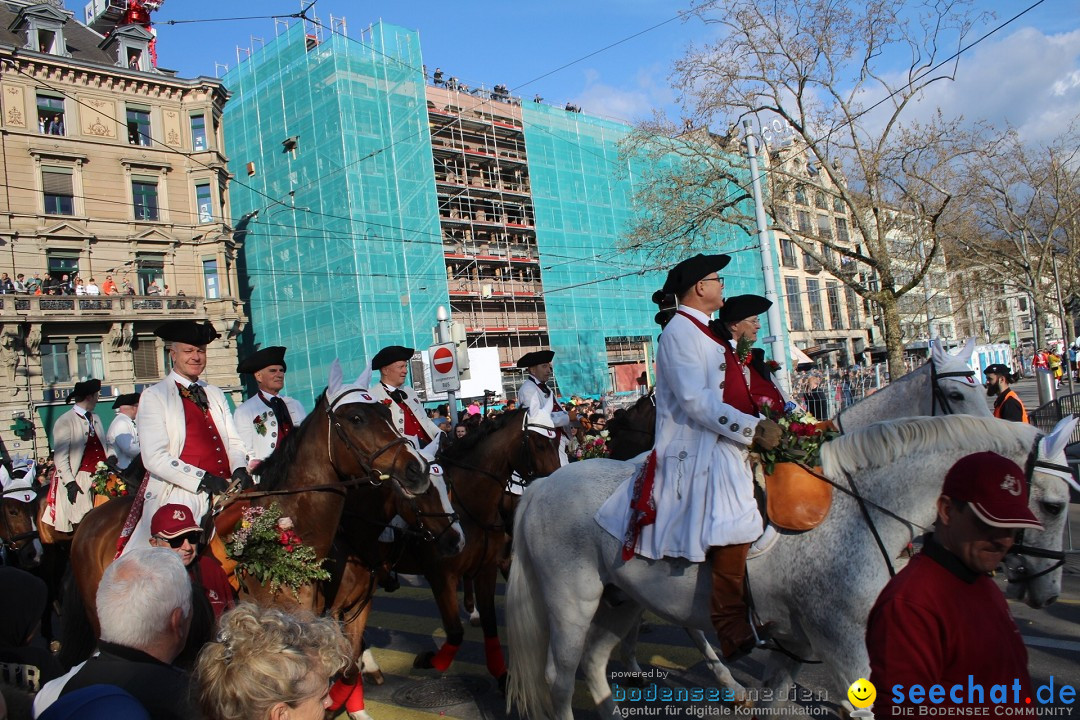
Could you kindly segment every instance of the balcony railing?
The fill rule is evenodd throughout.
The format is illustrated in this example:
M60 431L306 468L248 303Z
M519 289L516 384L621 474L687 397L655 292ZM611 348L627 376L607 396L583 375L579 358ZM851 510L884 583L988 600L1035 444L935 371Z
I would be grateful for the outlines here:
M0 301L0 316L19 315L72 316L77 317L129 315L140 316L165 315L198 315L204 312L204 301L203 297L180 296L13 296Z

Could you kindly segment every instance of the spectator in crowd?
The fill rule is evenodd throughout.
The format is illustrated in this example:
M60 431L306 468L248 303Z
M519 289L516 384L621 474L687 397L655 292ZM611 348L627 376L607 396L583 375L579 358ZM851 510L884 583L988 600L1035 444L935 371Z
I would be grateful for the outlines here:
M149 544L153 547L170 549L178 555L187 570L194 590L201 590L213 613L213 619L217 620L227 610L235 606L236 596L220 563L210 554L199 555L199 551L203 538L202 528L195 521L191 509L181 504L165 504L152 517Z
M102 286L102 293L105 295L114 295L119 293L116 283L113 280L111 275L107 275L106 279Z
M593 436L599 436L606 428L606 416L602 413L595 413L595 412L588 415L590 427L586 434Z
M14 284L8 273L4 272L0 274L0 294L15 294L15 289Z
M1015 391L1011 389L1011 383L1015 382L1016 377L1009 372L1009 368L1002 363L989 365L985 370L987 395L995 398L993 412L995 417L1016 422L1028 423L1028 415L1023 403Z
M25 281L25 274L19 273L16 277L14 284L14 288L16 293L22 294L26 294L28 291L27 285Z
M445 81L444 78L444 74L441 68L437 67L433 74L433 85L438 86L443 85Z
M444 418L438 425L439 429L448 437L450 436L453 429L452 423L448 418Z
M189 701L189 677L172 663L186 642L192 613L192 591L185 569L175 553L157 548L144 548L126 554L113 562L104 572L97 591L96 602L101 631L97 654L64 675L46 684L34 700L34 713L37 718L60 697L92 685L111 684L130 692L155 720L188 720L197 715Z
M468 426L463 423L458 423L454 428L454 435L455 439L461 439L467 435L469 430Z
M819 420L825 420L829 418L828 399L821 385L822 379L819 377L814 376L809 379L808 385L808 389L803 398L804 404L810 414L815 418Z
M40 716L39 720L151 720L150 716L136 698L128 692L114 685L97 684L69 693L55 702Z
M1073 375L1074 381L1080 382L1080 365L1078 365L1078 358L1080 358L1080 336L1069 346L1068 350L1069 368Z
M122 280L120 287L121 294L128 295L135 295L135 289L130 280L126 275Z
M165 296L171 295L170 294L170 289L168 285L166 283L163 288L161 294Z
M161 294L161 289L156 280L152 280L148 286L146 290L146 295L151 296L156 296Z
M329 679L349 663L348 646L338 624L330 618L318 618L308 613L290 614L276 607L260 607L246 602L223 616L217 640L206 645L199 656L196 671L196 682L199 705L205 720L283 720L290 717L305 720L321 720L332 703L328 689Z
M47 648L40 634L41 619L47 603L48 591L44 581L23 570L10 567L0 567L0 597L6 599L4 612L0 614L0 663L24 665L36 669L39 677L32 683L18 689L28 692L37 692L41 685L63 675L63 669Z
M81 278L76 277L74 285L74 294L78 296L83 296L87 294L86 290L86 286Z
M101 291L99 287L96 283L94 278L91 277L85 287L85 294L90 295L97 296L101 294Z
M27 292L33 294L37 294L37 291L41 289L43 284L42 278L41 278L39 273L35 273L33 277L27 281Z

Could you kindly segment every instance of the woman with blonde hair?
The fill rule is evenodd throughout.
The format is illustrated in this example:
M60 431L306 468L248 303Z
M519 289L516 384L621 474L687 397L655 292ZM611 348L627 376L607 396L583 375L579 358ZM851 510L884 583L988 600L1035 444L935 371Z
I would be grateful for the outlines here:
M348 646L339 626L335 621L303 612L291 614L280 609L244 603L222 615L216 640L204 646L196 663L196 680L200 707L206 720L321 720L330 704L328 688L330 678L349 663Z

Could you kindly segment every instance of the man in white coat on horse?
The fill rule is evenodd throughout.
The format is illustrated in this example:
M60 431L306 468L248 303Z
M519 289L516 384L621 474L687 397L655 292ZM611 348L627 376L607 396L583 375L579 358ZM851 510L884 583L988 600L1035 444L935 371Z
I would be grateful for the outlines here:
M568 411L564 410L555 397L555 393L547 384L553 373L552 361L555 353L549 349L527 353L518 359L517 366L526 370L525 379L518 391L517 399L519 407L528 408L531 412L549 414L559 436L559 455L562 466L568 464L567 449L570 437L570 425L576 418L576 411L572 409Z
M626 541L639 554L647 558L680 557L695 562L709 561L712 568L712 620L725 658L733 659L756 647L763 629L752 627L745 597L745 563L750 544L762 533L762 522L754 496L752 472L748 457L752 443L765 448L775 447L780 438L779 425L759 415L731 342L723 339L708 326L713 314L722 308L724 284L718 273L731 259L725 255L696 255L676 265L668 274L662 293L678 297L679 307L661 335L657 352L655 470L652 483L645 481L643 500L648 503L649 489L656 511L652 523L627 514L627 493L617 491L597 514L598 523L621 539L627 531L628 517L637 518L636 533Z
M106 435L100 418L93 412L97 405L101 384L97 378L77 383L67 397L68 402L75 401L73 408L58 418L53 427L53 456L55 467L55 479L49 495L49 507L42 519L60 532L72 532L85 514L93 508L93 500L90 492L93 474L96 470L97 463L105 461L108 454Z
M149 475L135 503L142 502L141 515L133 529L126 524L123 532L129 536L125 548L142 548L149 542L151 517L163 504L177 503L189 507L198 522L208 513L213 496L227 490L230 477L245 488L253 484L246 468L246 449L238 434L224 392L199 379L206 366L206 345L220 336L211 324L185 320L164 323L154 334L170 343L172 370L165 379L143 391L140 400L140 435L142 460Z
M116 411L116 415L110 424L107 436L108 443L116 460L115 464L121 470L126 469L137 456L141 455L141 450L136 423L140 393L127 393L117 397L113 406Z
M408 362L415 352L414 349L401 346L387 346L378 351L372 360L371 368L380 372L380 382L371 384L370 394L389 408L394 426L400 434L410 439L415 448L429 461L433 460L440 445L443 433L427 415L415 392L406 382L409 370Z
M258 350L237 364L237 373L254 375L258 388L256 393L236 409L233 417L238 432L248 452L249 469L253 469L270 455L306 417L306 412L299 401L280 394L284 386L287 367L284 359L286 348L282 346L272 346Z

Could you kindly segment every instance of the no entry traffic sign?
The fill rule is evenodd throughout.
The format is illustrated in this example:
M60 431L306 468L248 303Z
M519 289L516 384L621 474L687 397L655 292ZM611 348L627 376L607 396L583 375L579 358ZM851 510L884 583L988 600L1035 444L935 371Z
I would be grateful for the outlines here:
M433 389L437 392L450 392L460 390L460 382L456 359L455 343L445 343L431 346L429 352L431 374Z

